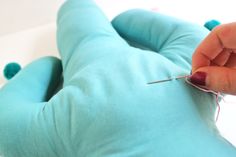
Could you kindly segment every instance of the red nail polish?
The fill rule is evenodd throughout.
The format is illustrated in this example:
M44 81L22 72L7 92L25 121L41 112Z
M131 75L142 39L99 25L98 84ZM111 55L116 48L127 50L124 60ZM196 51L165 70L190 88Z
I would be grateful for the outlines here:
M206 85L206 78L207 74L204 72L198 72L194 73L190 78L190 81L194 84L204 86Z

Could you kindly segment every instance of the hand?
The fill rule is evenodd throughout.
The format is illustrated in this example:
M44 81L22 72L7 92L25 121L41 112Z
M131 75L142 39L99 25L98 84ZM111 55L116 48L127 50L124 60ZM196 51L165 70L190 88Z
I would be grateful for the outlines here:
M85 157L138 156L152 157L157 156L174 157L197 156L232 157L236 155L235 149L218 134L214 123L215 103L214 97L198 90L187 84L182 80L152 85L147 85L148 82L189 73L191 66L191 54L208 32L202 27L163 15L141 10L131 10L120 15L112 21L113 27L103 14L91 0L69 0L61 8L58 15L58 46L62 60L64 83L62 89L54 95L53 94L57 86L57 81L61 73L59 60L52 58L48 58L36 61L20 72L16 77L0 90L0 153L5 157L32 157L36 156L41 157ZM120 37L117 32L124 38Z
M203 41L196 50L193 56L192 61L192 67L194 75L192 77L192 82L204 86L212 90L230 94L236 95L236 56L235 52L236 46L236 23L229 23L231 24L226 24L218 26L214 29L212 31Z

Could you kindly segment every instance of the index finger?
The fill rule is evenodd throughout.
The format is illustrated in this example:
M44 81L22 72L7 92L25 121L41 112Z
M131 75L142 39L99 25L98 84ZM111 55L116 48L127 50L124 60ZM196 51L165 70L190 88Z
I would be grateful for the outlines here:
M225 24L217 26L216 28L212 30L212 31L202 42L195 51L192 58L192 70L193 72L197 70L198 68L206 66L209 66L212 60L218 56L225 48L228 49L236 49L236 22L233 23Z

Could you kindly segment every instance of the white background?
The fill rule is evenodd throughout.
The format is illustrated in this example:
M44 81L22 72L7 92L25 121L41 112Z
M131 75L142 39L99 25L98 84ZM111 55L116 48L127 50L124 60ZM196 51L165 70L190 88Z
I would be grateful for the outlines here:
M0 72L2 72L4 65L10 62L15 61L19 63L23 66L35 59L47 55L51 55L58 56L58 55L55 37L56 28L55 23L57 10L64 0L22 0L18 1L14 0L0 0ZM132 8L140 7L141 8L150 9L155 8L160 12L181 18L202 25L208 20L212 19L216 19L224 23L236 21L234 0L216 1L211 0L205 1L198 0L194 1L186 0L146 0L97 0L98 3L110 19L122 11ZM225 137L236 146L236 98L227 95L226 99L226 103L222 102L220 116L217 124L223 136ZM1 73L0 74L0 85L6 82Z

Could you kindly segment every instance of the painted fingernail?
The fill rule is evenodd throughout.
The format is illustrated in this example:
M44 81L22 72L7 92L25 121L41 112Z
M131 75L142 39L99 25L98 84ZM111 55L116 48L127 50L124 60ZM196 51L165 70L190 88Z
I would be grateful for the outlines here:
M190 78L190 81L194 84L204 86L206 85L206 78L207 74L204 72L198 72L194 73Z

